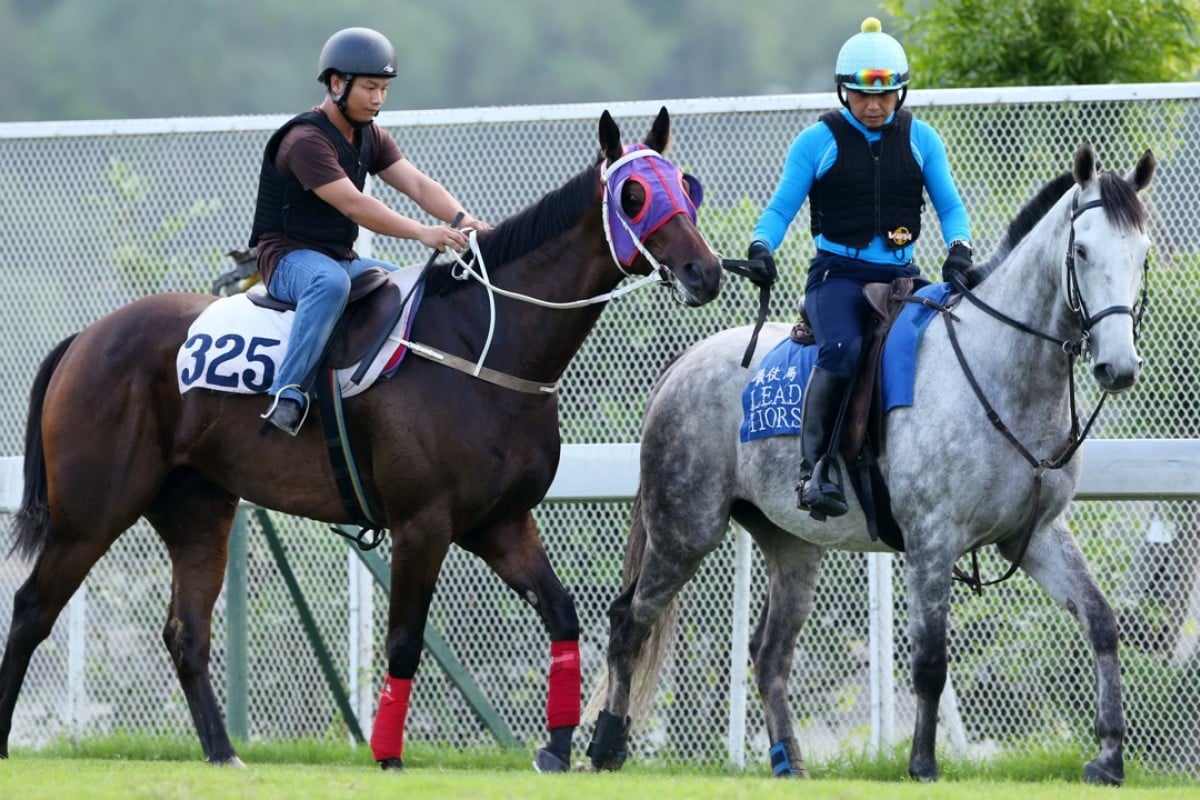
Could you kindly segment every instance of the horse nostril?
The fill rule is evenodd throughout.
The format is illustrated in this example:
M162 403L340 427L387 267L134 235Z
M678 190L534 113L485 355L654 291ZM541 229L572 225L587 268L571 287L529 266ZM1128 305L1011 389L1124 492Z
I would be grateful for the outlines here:
M1093 369L1093 375L1097 383L1105 390L1109 392L1118 392L1123 391L1131 387L1137 378L1141 368L1140 359L1133 369L1128 371L1115 369L1109 362L1097 363Z

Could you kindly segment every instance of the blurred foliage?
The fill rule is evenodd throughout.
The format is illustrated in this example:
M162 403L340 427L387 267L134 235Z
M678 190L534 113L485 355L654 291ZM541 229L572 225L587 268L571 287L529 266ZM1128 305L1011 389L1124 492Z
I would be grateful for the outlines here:
M814 10L811 4L774 0L735 5L715 0L610 0L601 11L588 5L547 0L509 0L500 14L491 0L445 0L437 4L405 0L384 4L353 0L298 8L286 0L197 0L184 4L145 0L0 0L0 65L13 79L0 86L0 120L30 120L294 113L320 101L322 89L315 80L318 53L328 36L342 27L366 25L386 33L397 47L398 71L387 109L605 101L829 90L836 51L866 15L880 15L878 0L851 0Z
M884 0L881 4L895 19L895 32L906 48L915 87L934 88L1056 85L1185 81L1200 78L1200 42L1196 20L1200 18L1200 0L1108 0L1104 3L1082 0Z

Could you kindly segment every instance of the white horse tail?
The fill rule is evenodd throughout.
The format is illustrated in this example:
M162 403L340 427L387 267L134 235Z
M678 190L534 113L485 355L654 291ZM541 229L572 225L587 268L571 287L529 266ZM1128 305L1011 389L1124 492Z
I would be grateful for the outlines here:
M626 665L630 674L629 697L627 714L635 724L647 715L654 699L661 667L675 639L677 626L679 601L677 592L671 597L651 624L640 647L636 647ZM617 614L610 613L610 620L615 622L617 617L628 623L633 617L628 606L632 602L636 584L642 572L647 542L647 533L642 514L642 497L640 488L634 499L631 524L622 572L622 591L612 606L625 605ZM594 719L606 707L609 696L612 665L611 661L590 697L583 713L583 719Z

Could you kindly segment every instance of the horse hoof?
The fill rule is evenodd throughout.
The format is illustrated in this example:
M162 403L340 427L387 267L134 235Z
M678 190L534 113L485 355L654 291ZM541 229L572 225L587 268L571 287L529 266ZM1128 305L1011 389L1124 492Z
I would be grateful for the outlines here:
M1107 786L1121 786L1123 782L1123 769L1109 770L1101 766L1097 759L1086 764L1084 768L1084 778L1085 782L1092 785Z
M917 781L926 783L938 781L940 776L939 768L935 762L917 763L910 762L909 769L909 774L911 778Z
M382 770L387 771L399 771L403 770L403 763L401 758L386 758L377 762Z
M551 773L568 772L570 768L568 763L546 748L543 748L538 750L532 765L535 771L539 773Z
M235 753L229 757L221 759L217 759L210 762L213 766L242 769L247 768L245 764Z

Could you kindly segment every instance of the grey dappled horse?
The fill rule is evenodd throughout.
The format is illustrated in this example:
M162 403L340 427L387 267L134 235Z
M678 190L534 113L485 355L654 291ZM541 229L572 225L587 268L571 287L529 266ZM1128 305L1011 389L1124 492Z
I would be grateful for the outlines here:
M920 781L938 778L935 745L938 704L947 676L947 619L954 564L966 552L993 543L1079 620L1094 651L1100 755L1084 767L1084 778L1091 783L1118 784L1123 780L1123 718L1115 618L1062 518L1080 475L1071 381L1074 351L1092 357L1092 376L1103 392L1119 392L1133 386L1142 365L1135 339L1148 247L1144 209L1136 193L1151 182L1156 162L1147 150L1128 178L1097 171L1094 151L1086 144L1075 155L1073 172L1051 182L1020 212L992 255L977 267L976 302L958 301L951 319L932 319L918 348L913 405L889 412L881 468L890 490L893 512L906 537L907 600L917 714L908 772ZM743 390L762 356L789 334L790 324L765 326L749 371L739 366L750 329L725 330L693 346L663 371L646 404L642 435L640 484L625 561L622 591L611 606L607 670L586 714L599 713L589 753L594 768L615 770L625 760L628 725L653 695L654 680L670 641L676 595L726 533L731 518L747 529L764 555L768 579L765 602L750 645L777 775L807 776L789 712L787 684L798 634L812 606L825 548L865 551L888 549L871 538L853 491L849 514L817 523L795 505L799 442L793 435L739 442ZM987 418L986 402L1011 433L1011 441Z

